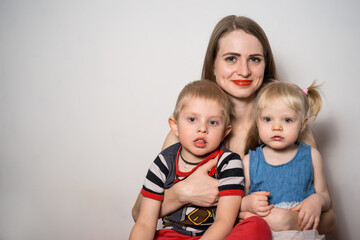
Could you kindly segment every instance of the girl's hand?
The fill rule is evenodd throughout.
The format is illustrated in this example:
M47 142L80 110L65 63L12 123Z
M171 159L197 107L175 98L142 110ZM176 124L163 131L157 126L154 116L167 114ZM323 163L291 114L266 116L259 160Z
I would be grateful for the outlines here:
M298 217L298 223L301 229L306 230L313 229L317 229L318 226L320 221L321 212L322 208L321 203L317 197L315 193L304 200L298 205L290 210L294 211L299 212Z
M264 191L258 191L260 192L255 192L251 194L244 197L243 202L245 199L247 208L248 211L261 217L264 217L270 214L270 210L274 207L273 204L269 205L268 202L268 197L271 193Z

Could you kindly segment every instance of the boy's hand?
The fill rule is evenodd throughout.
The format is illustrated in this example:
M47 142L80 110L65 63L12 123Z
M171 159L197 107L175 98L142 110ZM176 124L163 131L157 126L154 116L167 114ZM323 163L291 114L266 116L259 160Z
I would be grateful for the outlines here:
M301 228L301 229L306 230L313 229L317 229L318 226L320 221L321 211L321 204L318 200L316 196L317 195L311 195L300 203L300 204L290 210L294 211L299 212L298 217L298 223Z
M248 199L247 200L248 202L249 212L253 213L261 217L264 217L270 214L270 210L274 207L273 204L269 205L268 202L268 197L270 194L269 192L263 191L258 191L260 192L255 192L247 196Z

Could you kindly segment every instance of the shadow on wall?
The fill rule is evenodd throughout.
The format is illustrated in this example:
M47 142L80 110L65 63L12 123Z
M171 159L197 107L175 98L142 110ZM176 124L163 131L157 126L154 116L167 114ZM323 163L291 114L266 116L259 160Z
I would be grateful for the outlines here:
M324 170L328 184L329 189L331 194L334 206L335 211L337 216L337 225L334 231L330 234L325 236L327 240L350 239L348 229L345 227L348 226L346 218L341 216L341 213L344 213L342 198L338 194L334 196L334 193L340 193L339 189L335 189L336 185L335 182L337 178L332 174L336 172L335 167L339 163L336 158L332 153L332 151L336 151L336 146L338 146L338 142L339 137L338 130L335 124L335 122L332 116L330 116L325 119L317 119L314 123L310 123L317 146L322 156L324 164ZM341 225L339 223L341 218Z

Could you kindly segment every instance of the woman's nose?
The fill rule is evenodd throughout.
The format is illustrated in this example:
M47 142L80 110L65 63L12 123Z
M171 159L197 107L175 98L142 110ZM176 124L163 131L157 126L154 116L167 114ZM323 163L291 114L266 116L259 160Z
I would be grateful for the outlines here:
M245 60L240 60L237 66L237 74L244 77L248 77L249 76L251 72L247 61Z

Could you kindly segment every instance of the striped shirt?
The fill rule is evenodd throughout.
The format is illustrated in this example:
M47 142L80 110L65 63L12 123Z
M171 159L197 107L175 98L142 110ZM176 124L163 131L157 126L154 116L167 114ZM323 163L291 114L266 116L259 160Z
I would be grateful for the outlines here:
M178 162L181 145L179 142L166 149L158 155L150 167L146 176L141 192L143 196L157 200L162 201L165 189L169 188L178 182L186 178L200 166L214 158L218 158L217 164L209 172L209 176L219 179L219 196L237 195L244 196L244 177L242 163L238 154L232 152L221 146L202 161L190 172L181 172L178 168ZM172 229L182 234L190 236L198 236L203 234L211 225L214 222L216 207L204 208L192 205L187 205L163 218L163 228Z

